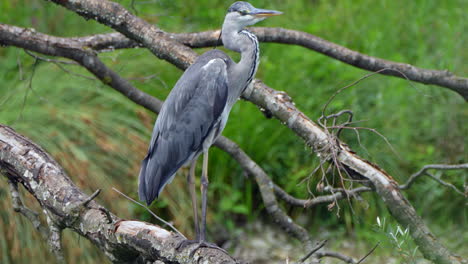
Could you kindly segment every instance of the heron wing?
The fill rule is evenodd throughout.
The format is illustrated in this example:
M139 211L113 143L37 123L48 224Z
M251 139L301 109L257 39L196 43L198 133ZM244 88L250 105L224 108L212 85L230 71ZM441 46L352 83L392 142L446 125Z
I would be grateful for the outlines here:
M219 121L226 104L228 91L226 63L223 59L218 58L207 60L202 57L186 70L173 89L165 102L155 125L148 153L142 163L139 179L139 198L149 204L158 197L165 185L170 181L177 170L189 159L193 158L202 150L204 141L214 127Z

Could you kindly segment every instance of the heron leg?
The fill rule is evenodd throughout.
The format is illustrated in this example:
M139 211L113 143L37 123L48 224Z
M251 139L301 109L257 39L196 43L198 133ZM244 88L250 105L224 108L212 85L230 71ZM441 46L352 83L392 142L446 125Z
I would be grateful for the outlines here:
M201 242L205 242L206 226L207 202L207 193L209 181L208 180L208 154L209 150L205 150L203 154L203 163L202 172L201 183L202 205L202 217L201 230L199 240Z
M200 234L200 229L198 215L198 206L196 194L195 181L195 173L196 165L198 158L198 156L192 160L190 167L189 174L187 180L189 187L190 194L191 196L193 213L194 221L195 226L196 240L199 240Z
M202 216L201 231L198 227L198 220L196 220L197 238L196 240L186 240L182 241L175 249L179 250L189 245L193 244L197 244L191 251L189 255L190 258L193 257L196 251L201 248L211 248L216 249L228 254L228 252L222 248L214 244L208 243L207 244L205 236L206 230L206 223L207 201L208 175L208 150L204 152L203 159L203 164L201 182L202 204ZM190 190L192 195L192 200L196 200L195 193L195 185L193 180L191 184L189 180ZM194 177L195 166L195 162L191 164L190 173L189 177ZM194 205L194 215L197 216L196 209L197 209ZM192 193L193 189L193 195ZM196 202L193 203L196 204Z

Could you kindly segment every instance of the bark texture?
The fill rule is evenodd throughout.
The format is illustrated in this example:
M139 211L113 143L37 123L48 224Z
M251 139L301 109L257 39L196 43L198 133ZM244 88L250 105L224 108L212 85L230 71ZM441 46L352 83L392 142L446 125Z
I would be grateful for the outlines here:
M277 91L256 80L253 85L243 94L244 98L268 111L297 134L324 160L331 160L332 150L337 150L337 161L350 171L368 180L371 189L375 190L382 199L394 217L401 225L410 229L412 236L425 257L437 263L460 263L462 260L451 253L442 245L438 242L411 205L401 193L396 183L390 176L377 166L359 157L342 142L330 136L325 129L311 120L296 108L291 99L286 93ZM132 15L119 4L103 0L84 0L64 1L54 0L54 2L67 8L79 14L88 19L94 19L117 30L135 43L127 42L121 45L144 46L153 52L156 56L184 69L193 62L197 54L179 41L185 42L175 35L167 34L156 27ZM247 155L233 145L221 138L216 144L228 152L248 171L254 174L261 191L267 209L281 224L287 230L304 242L310 241L307 232L300 228L293 228L285 223L291 220L280 208L273 193L274 185L264 173L249 159ZM84 55L69 55L58 47L57 51L45 54L67 57L77 61L111 87L122 87L121 92L136 102L148 97L138 91L125 84L125 80L120 80L118 75L113 75L104 65L100 65L96 55L91 53ZM408 71L408 78L425 83L432 83L444 86L457 91L466 99L466 90L467 82L465 78L456 77L440 72L429 73L415 67L402 64L396 66ZM340 49L336 47L329 49L324 48L321 52L359 67L371 67L370 70L383 69L376 58L361 56L357 53ZM300 36L293 32L281 32L292 34L291 44L298 44L313 49L319 49L313 43L319 46L325 43L310 36ZM257 30L261 40L289 43L280 36L272 36L272 32ZM23 46L18 42L14 42L13 38L22 36L14 33L6 45ZM454 77L456 86L462 89L451 87L453 81L449 81L444 77ZM207 33L211 44L216 33ZM186 45L189 41L194 42L199 36L194 35L191 40L185 40ZM153 107L154 100L145 107ZM110 38L105 38L102 42L109 42ZM438 79L445 80L440 83L435 83ZM334 50L339 51L338 55L334 55ZM392 75L390 70L383 73ZM29 49L34 50L33 43ZM37 33L32 32L31 38ZM78 44L81 40L74 39ZM139 96L132 96L133 92Z
M52 251L60 250L60 234L63 229L68 228L88 239L105 253L114 262L119 263L138 262L144 263L160 261L166 263L237 263L231 257L218 250L203 248L196 252L193 258L188 257L192 247L188 247L181 251L175 250L176 245L181 242L183 238L158 226L143 222L124 220L110 213L103 207L96 202L88 199L89 197L77 188L52 157L34 143L17 133L13 129L0 124L0 166L2 173L13 184L20 184L25 187L27 191L33 195L42 207L48 221L49 233L48 243Z

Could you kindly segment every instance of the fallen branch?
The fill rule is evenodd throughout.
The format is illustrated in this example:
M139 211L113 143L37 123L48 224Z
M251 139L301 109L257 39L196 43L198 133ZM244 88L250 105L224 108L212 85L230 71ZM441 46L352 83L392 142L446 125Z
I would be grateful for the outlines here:
M98 247L114 262L125 263L138 261L142 263L158 261L165 263L196 263L202 258L210 263L237 263L231 257L220 251L207 248L199 249L192 260L188 257L193 247L191 246L179 252L174 248L183 238L158 226L139 221L132 221L121 219L110 213L111 219L110 223L106 213L102 212L107 210L89 197L76 187L53 158L38 146L26 138L16 133L13 129L0 124L0 167L6 179L10 181L13 186L20 184L24 186L28 192L32 194L41 206L48 220L49 232L48 239L53 251L60 252L61 230L68 228L89 240ZM18 203L19 195L16 188L12 187L13 201ZM37 226L37 217L26 216ZM43 233L45 229L41 227L39 232ZM25 210L19 208L20 212ZM28 211L27 215L31 215Z

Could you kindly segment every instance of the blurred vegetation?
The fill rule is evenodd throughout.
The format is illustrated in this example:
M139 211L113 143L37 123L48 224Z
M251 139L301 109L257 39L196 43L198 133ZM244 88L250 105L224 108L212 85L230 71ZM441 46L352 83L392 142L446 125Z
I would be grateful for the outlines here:
M8 47L0 50L0 123L9 125L45 148L66 170L75 183L89 193L99 188L104 190L97 200L122 217L154 221L149 215L111 190L115 187L137 198L137 178L140 161L145 154L155 116L99 82L81 77L91 75L76 66L65 66L69 72L65 72L54 64L37 61L20 49ZM440 1L433 0L279 1L259 1L252 2L255 6L281 10L286 14L262 22L259 26L277 26L305 31L347 47L370 55L432 69L447 69L462 77L468 75L468 24L466 20L467 1L462 0ZM359 154L378 164L402 183L425 164L467 162L468 108L460 96L444 88L413 83L397 78L376 75L341 93L329 107L330 113L352 108L360 126L375 128L388 139L398 154L394 154L382 138L368 131L360 131L360 145L354 131L345 131L344 138ZM317 119L326 100L338 89L362 77L366 72L300 47L272 44L261 44L262 57L257 77L275 89L287 91L298 107L313 119ZM266 120L254 105L240 100L233 110L224 134L239 144L281 186L296 197L308 197L306 184L299 184L318 165L315 156L294 134L275 120ZM354 245L348 252L357 257L378 242L383 242L373 258L395 257L403 264L408 258L401 255L388 235L375 228L377 217L387 220L387 226L398 228L378 196L366 193L364 202L342 202L330 212L325 205L310 211L287 208L290 214L309 229L313 237L329 239L332 247L343 249L344 240ZM259 221L270 223L255 185L228 155L214 148L210 156L209 230L211 239L218 242L241 235L246 224ZM405 194L438 237L454 251L466 256L467 226L466 199L430 180L422 178ZM170 32L191 32L219 28L230 1L125 0L119 2L146 20ZM81 36L112 31L92 20L87 21L72 13L49 2L38 0L0 1L0 22L25 27L31 27L41 32L59 36ZM0 263L27 263L33 258L39 263L50 261L51 257L42 241L29 222L12 210L6 180L0 180L0 203L3 209L0 213ZM101 58L113 69L144 91L163 99L181 74L179 70L141 48L101 54ZM179 176L168 186L153 207L158 214L172 221L184 233L192 235L192 214L185 179ZM105 260L105 256L86 241L66 230L64 240L68 263L92 263ZM444 179L463 189L466 184L467 172L444 173ZM25 193L26 205L39 210L32 198ZM415 246L408 241L406 250L411 253ZM309 186L314 189L318 179L313 178Z

